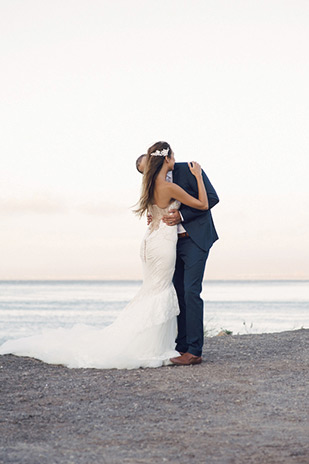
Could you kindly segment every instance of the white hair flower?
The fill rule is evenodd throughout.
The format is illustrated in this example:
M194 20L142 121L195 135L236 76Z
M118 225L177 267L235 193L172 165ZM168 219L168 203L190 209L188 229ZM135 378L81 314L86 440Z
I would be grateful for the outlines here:
M168 155L169 150L167 147L166 149L162 149L161 151L159 150L157 150L149 155L153 156L162 156L164 157Z

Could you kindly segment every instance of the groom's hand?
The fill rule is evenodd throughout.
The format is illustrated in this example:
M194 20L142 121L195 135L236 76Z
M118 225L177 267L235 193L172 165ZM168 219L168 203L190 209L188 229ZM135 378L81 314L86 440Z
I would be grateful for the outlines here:
M173 226L179 224L181 221L181 217L179 211L174 209L171 209L168 215L163 216L163 219L162 217L163 222L170 226Z

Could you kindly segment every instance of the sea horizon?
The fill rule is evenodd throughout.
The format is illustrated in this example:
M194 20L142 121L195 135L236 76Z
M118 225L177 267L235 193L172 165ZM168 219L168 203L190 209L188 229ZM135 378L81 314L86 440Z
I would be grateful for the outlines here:
M0 282L65 282L110 282L108 283L116 282L114 283L131 282L142 283L144 279L123 279L95 278L44 278L40 279L36 278L11 278L7 279L0 279ZM209 282L261 282L309 282L309 278L251 278L223 278L221 279L207 278L203 280L203 284Z
M143 280L87 279L0 279L0 344L10 338L32 335L48 328L71 327L76 324L83 324L103 327L112 323L141 288ZM254 279L204 279L201 297L204 302L204 316L205 334L215 335L222 330L232 331L232 334L277 332L309 327L309 279Z

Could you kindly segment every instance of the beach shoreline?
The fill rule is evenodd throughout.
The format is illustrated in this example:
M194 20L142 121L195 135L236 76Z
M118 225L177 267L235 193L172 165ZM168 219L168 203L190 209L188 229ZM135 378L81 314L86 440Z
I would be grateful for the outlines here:
M307 395L309 356L309 328L282 332L206 337L202 364L198 366L181 367L167 366L162 368L129 370L69 369L63 366L46 364L38 360L10 355L0 356L1 396L0 437L0 463L30 464L75 463L192 463L196 462L219 463L303 463L309 463Z

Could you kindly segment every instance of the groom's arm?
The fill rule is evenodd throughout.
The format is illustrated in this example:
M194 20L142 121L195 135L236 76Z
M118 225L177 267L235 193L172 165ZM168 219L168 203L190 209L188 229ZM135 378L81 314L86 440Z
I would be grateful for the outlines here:
M215 190L207 176L202 169L202 175L206 190L208 199L209 206L209 210L219 202L219 198ZM193 219L206 213L207 210L200 210L192 208L186 205L182 205L180 209L181 214L183 218L183 223L189 222ZM193 177L192 175L192 180L194 180Z

